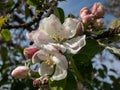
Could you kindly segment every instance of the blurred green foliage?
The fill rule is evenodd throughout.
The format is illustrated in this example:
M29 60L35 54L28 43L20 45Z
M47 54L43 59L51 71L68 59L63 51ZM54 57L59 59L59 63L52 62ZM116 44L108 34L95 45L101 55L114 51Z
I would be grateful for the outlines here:
M0 90L36 90L39 88L33 87L32 82L32 80L28 78L26 79L16 79L12 77L11 76L11 72L16 66L21 65L25 62L26 58L24 57L23 52L24 47L28 46L32 43L30 41L26 40L26 33L37 28L38 28L38 24L39 24L42 17L37 20L41 13L39 12L42 12L43 16L49 11L50 11L51 6L54 2L56 3L54 7L52 5L52 10L50 14L54 13L60 20L62 24L63 23L65 18L64 11L62 8L58 7L58 3L61 1L66 1L64 0L16 0L16 2L13 0L2 0L0 3L0 33L2 38L0 40ZM114 83L113 84L111 88L109 84L105 82L102 82L93 77L94 75L92 74L97 73L99 73L100 78L104 78L106 77L107 67L103 65L103 69L95 70L92 66L92 59L96 54L101 53L104 48L98 44L97 40L96 40L92 38L87 38L86 41L87 42L85 47L80 50L78 54L73 55L73 58L80 75L81 75L83 80L81 83L90 90L94 90L94 88L97 88L97 90L120 90L120 79L117 79L112 76L110 76ZM71 67L68 71L68 75L65 80L50 82L50 87L54 90L77 90L79 81L78 82L77 77L78 76L74 75L74 72ZM118 23L118 21L114 21L111 27L116 27L116 23ZM120 40L118 38L114 40L112 36L110 40L112 41L112 42ZM67 16L70 17L75 17L71 13ZM31 25L29 25L29 21L30 22L34 23ZM31 22L34 18L36 22ZM99 32L98 35L103 33L104 32ZM107 42L106 39L103 41ZM27 25L28 24L27 28L25 25ZM19 24L20 25L22 26L20 28ZM7 16L11 15L10 16L10 17ZM98 86L102 85L101 86L101 87Z

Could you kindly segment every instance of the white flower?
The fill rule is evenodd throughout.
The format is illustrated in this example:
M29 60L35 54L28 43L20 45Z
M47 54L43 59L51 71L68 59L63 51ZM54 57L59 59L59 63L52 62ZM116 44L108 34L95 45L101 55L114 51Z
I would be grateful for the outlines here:
M65 52L66 50L71 53L77 53L86 43L85 39L85 35L81 36L76 37L78 38L72 38L76 35L77 31L76 29L77 25L72 18L67 18L63 24L61 24L59 20L56 16L52 14L52 15L49 16L51 17L44 18L39 28L39 30L34 31L28 34L28 38L32 40L35 44L38 47L43 48L47 46L45 45L52 44L56 46L56 47L60 49L61 52ZM65 50L62 49L64 48Z
M60 53L59 53L57 49L56 48L56 52L54 46L52 51L52 48L49 52L49 50L45 50L41 49L37 52L36 52L32 58L32 62L35 63L36 63L40 62L40 66L38 70L38 71L41 76L41 77L46 75L50 75L51 76L51 80L60 80L65 78L67 74L68 63L66 57ZM55 52L52 52L53 51Z

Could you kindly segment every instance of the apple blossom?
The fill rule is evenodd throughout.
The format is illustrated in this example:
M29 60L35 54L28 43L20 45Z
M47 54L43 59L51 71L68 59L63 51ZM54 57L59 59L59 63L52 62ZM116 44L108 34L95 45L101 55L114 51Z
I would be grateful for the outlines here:
M57 50L56 48L56 52L51 52L47 50L43 50L41 49L37 52L36 52L32 58L32 62L35 63L36 63L40 62L40 66L38 70L39 73L42 78L43 76L47 75L51 76L51 78L50 76L51 80L60 80L65 78L67 74L68 63L66 57L57 51Z
M28 74L29 68L25 66L19 66L13 70L11 74L13 77L17 78L21 78L21 79L25 78Z
M44 18L39 28L39 30L34 31L28 34L28 38L33 41L36 46L40 48L43 48L47 46L45 45L52 44L59 44L57 43L62 44L58 46L61 46L67 49L67 51L73 51L76 53L78 52L75 52L76 51L79 51L81 47L83 47L85 44L85 35L79 36L78 35L79 40L78 38L77 40L73 38L76 35L77 31L77 23L75 22L74 21L72 18L67 18L63 24L61 24L59 19L54 15L53 14L49 16L51 17L45 18ZM64 44L66 43L70 44L69 43L69 42L70 42L70 43L77 43L73 45L73 44L72 45L74 46L66 45ZM74 48L79 49L77 50L74 51L74 50ZM80 46L82 41L82 44L83 42L82 46ZM69 39L71 40L68 41L68 39ZM71 52L69 53L73 53L73 52ZM73 49L71 50L68 49ZM77 47L79 48L76 48Z

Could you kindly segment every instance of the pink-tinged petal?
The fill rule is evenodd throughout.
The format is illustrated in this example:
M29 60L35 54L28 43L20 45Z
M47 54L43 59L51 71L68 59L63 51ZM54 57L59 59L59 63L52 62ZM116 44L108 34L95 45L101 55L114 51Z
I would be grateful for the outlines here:
M83 23L88 23L92 21L93 17L93 16L90 10L88 9L90 8L85 7L81 9L80 13L80 17Z
M103 27L103 23L101 19L96 19L95 24L102 28Z
M43 50L40 50L38 51L33 55L32 60L33 63L36 63L46 60L46 58L47 52Z
M89 15L85 15L87 16L82 17L82 22L84 23L88 23L93 22L93 15L91 14Z
M19 66L13 70L11 74L13 77L17 78L21 78L21 79L25 78L28 74L29 68L25 66Z
M68 51L69 52L74 54L78 52L82 47L86 45L85 37L87 36L84 35L82 36L80 36L76 38L74 38L65 42L64 44Z
M77 25L77 30L76 35L80 35L83 34L84 30L84 26L83 25L81 22L78 22Z
M52 42L52 45L57 51L61 53L65 53L66 52L66 48L61 44L53 44Z
M96 2L93 6L92 11L92 15L93 13L96 17L97 18L102 18L104 16L105 12L103 5L99 2L97 4Z
M40 49L36 47L27 47L29 48L25 48L23 52L26 57L30 59L31 59L34 54Z
M47 43L53 42L53 41L45 31L41 30L38 30L34 31L28 34L28 37L34 42L36 46L40 47L44 44L49 44Z

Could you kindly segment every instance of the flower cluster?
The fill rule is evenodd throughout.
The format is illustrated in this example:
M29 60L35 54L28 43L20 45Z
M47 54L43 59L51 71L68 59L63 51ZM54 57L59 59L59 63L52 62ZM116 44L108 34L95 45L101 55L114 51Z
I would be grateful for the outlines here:
M33 31L27 34L28 39L30 39L34 44L31 46L24 49L24 54L26 58L30 59L31 62L28 65L24 66L19 66L15 69L12 72L12 76L16 77L17 78L25 78L26 76L31 74L31 71L39 73L39 76L41 76L36 78L38 79L34 79L33 84L34 86L38 86L42 85L43 87L48 84L48 80L50 79L53 80L51 81L64 79L67 75L67 71L69 67L68 67L71 62L70 62L68 57L67 56L69 55L78 53L79 50L86 45L86 35L83 35L83 33L84 29L88 29L85 26L86 23L97 23L98 25L102 23L101 22L100 18L102 18L104 14L104 9L101 3L95 3L93 6L92 10L90 10L86 7L81 10L80 12L81 22L79 20L72 18L66 18L63 24L61 24L60 20L53 14L50 15L50 16L43 19L38 30Z
M32 32L27 34L27 36L34 44L33 46L25 48L24 51L24 55L29 59L31 59L32 65L40 63L39 64L41 65L37 65L37 72L39 73L40 77L49 76L51 80L59 80L64 79L67 75L68 63L69 61L65 55L65 53L70 54L75 54L86 44L85 37L87 36L83 35L79 35L82 31L77 30L80 28L79 25L81 23L75 22L75 20L71 18L66 18L64 23L62 25L59 19L54 15L53 14L48 17L43 19L41 24L38 30ZM13 69L12 76L13 76L17 78L25 78L28 73L29 73L31 69L26 68L26 66L20 66L22 67L17 67L14 71ZM36 83L37 82L33 83L36 84Z
M96 23L100 26L101 26L102 22L100 18L104 18L103 17L105 13L105 11L103 5L99 2L97 3L95 3L92 8L92 10L91 10L87 7L82 8L80 12L80 16L81 18L83 23Z

